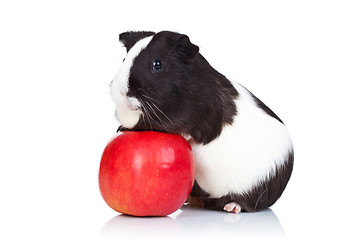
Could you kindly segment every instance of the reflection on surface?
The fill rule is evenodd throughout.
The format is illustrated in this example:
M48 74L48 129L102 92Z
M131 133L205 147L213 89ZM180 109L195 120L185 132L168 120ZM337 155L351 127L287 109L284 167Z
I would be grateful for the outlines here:
M244 237L258 239L286 239L285 233L279 221L274 213L269 209L256 213L245 213L235 214L218 211L213 211L195 208L188 206L184 206L173 214L166 217L134 217L121 214L109 220L102 228L100 234L100 239L119 239L123 237L127 237L133 239L144 237L147 239L178 239L186 237L199 237L203 238L220 236L223 237Z

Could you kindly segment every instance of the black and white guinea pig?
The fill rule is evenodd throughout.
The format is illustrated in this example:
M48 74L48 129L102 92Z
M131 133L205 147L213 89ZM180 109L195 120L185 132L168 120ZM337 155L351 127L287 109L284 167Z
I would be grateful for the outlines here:
M150 130L181 134L191 143L196 159L196 180L188 201L192 204L215 210L224 210L237 213L241 211L255 212L270 207L281 195L287 184L293 168L293 146L287 130L279 117L254 95L238 83L229 80L213 68L199 52L199 47L191 43L188 36L174 32L164 31L159 33L149 32L127 32L120 34L120 40L126 48L127 54L119 71L111 83L111 94L116 104L116 116L120 122L119 130L125 129L137 131Z

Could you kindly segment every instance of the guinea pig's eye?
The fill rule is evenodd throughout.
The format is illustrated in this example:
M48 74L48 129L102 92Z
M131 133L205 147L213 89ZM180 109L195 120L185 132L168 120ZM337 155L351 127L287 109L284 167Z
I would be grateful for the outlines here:
M154 60L152 64L152 70L155 71L160 71L162 68L162 62L159 60Z

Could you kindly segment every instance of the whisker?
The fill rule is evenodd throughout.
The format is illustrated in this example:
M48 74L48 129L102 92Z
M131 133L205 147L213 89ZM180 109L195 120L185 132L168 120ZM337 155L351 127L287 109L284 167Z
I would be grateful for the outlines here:
M153 113L154 113L156 117L160 120L160 124L164 127L167 132L168 132L170 131L166 128L165 123L157 114L153 107L151 106L149 102L145 100L145 103L147 103L147 105L151 108L152 112Z
M168 119L166 120L169 120L172 125L174 125L173 121L158 107L155 103L150 101L150 104L151 102L153 106L162 114ZM144 94L141 94L142 96L157 102L159 103L159 101L155 99ZM139 90L144 91L144 90L140 88Z
M152 129L153 131L153 127L151 123L149 111L146 107L146 106L142 100L142 99L139 98L139 99L142 104L144 111L142 115L143 115L143 119L146 125L146 123L145 116L147 120L151 131Z
M174 124L170 118L160 109L159 110L159 106L158 108L157 105L154 103L152 103L154 107L156 107L157 108L159 112L163 114L170 122L173 126Z
M141 94L142 96L154 101L158 102L159 104L159 101L153 98L143 94Z
M141 88L137 89L138 94L143 97L142 99L140 98L139 98L144 108L145 112L145 114L150 124L150 118L156 123L160 123L165 129L168 133L169 132L168 128L166 126L166 121L159 116L156 112L158 111L159 112L173 125L174 125L174 122L153 102L156 102L160 103L159 101L145 94L145 90ZM156 121L151 115L150 112L153 113L160 122ZM144 99L143 98L146 98L150 101L148 101ZM156 110L154 109L155 107L156 109Z

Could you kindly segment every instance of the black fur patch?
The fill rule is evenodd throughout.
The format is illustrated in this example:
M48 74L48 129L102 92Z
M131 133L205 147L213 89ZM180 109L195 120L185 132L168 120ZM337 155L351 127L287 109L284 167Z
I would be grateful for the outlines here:
M121 41L126 48L127 52L128 51L135 45L135 43L142 39L146 37L151 36L155 34L154 32L144 31L140 31L142 32L125 32L120 34L119 37L120 43Z
M287 158L284 164L276 168L274 176L269 178L265 179L257 184L257 186L254 186L252 190L248 192L240 194L229 194L220 198L208 198L209 195L196 184L195 183L191 195L191 196L197 200L191 199L190 204L193 202L197 202L196 205L200 205L199 202L202 202L202 206L209 209L216 210L223 210L223 208L227 203L234 202L238 203L241 207L243 211L252 212L260 211L269 207L273 205L282 194L287 184L292 172L294 159L294 155L292 151L285 157Z
M197 198L207 198L211 195L202 189L200 187L196 181L195 179L195 181L190 195Z
M142 109L143 115L136 126L132 130L153 130L181 134L190 134L196 142L206 144L210 142L219 136L225 124L231 124L236 113L236 105L234 101L238 96L238 93L228 79L211 67L202 55L198 53L199 48L190 42L189 38L185 35L172 32L161 32L156 34L148 45L135 59L132 67L130 71L128 96L137 98L142 104ZM152 69L152 64L154 60L160 60L162 63L162 70L154 72Z
M281 119L268 107L258 98L253 94L249 91L248 91L251 95L258 107L260 108L270 116L276 119L280 122L283 123Z

